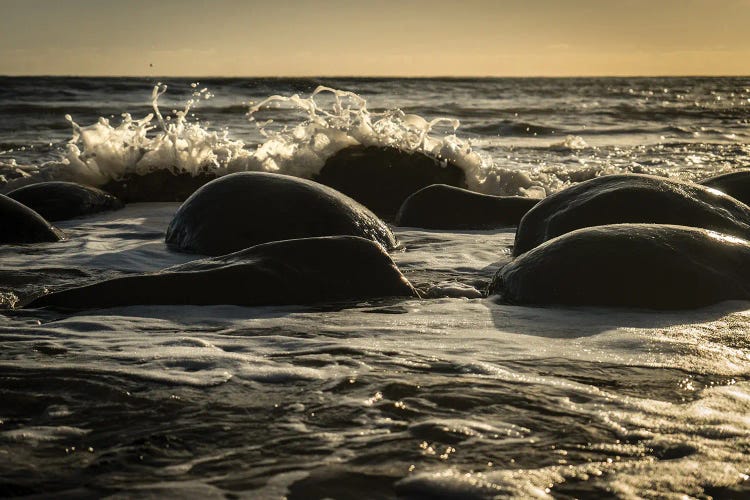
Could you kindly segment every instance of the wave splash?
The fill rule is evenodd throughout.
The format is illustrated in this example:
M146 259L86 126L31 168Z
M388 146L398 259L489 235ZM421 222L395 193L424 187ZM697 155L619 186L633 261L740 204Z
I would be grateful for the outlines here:
M164 117L159 106L159 99L168 90L166 85L158 84L153 89L151 97L152 112L139 120L124 112L119 124L102 117L94 124L82 126L66 115L74 133L66 146L63 161L46 164L7 184L2 190L42 180L68 180L98 186L135 174L140 175L159 170L196 175L207 173L218 176L240 171L261 171L281 173L306 178L315 177L330 157L346 147L358 145L388 147L425 155L457 166L464 171L469 189L486 194L542 197L578 182L604 174L623 172L621 167L604 165L590 166L540 166L525 170L504 167L496 163L486 152L476 149L473 141L457 137L460 120L444 117L428 120L421 116L394 109L377 112L369 110L365 99L353 92L320 86L307 97L274 95L259 102L248 104L247 119L256 125L263 140L260 144L251 144L230 135L228 128L214 130L199 120L190 118L196 105L214 96L205 88L199 90L194 82L192 95L182 108ZM550 145L550 150L574 152L591 149L580 136L568 136L564 142ZM649 174L673 175L656 168L647 168Z
M265 141L252 150L241 140L230 138L228 130L213 131L199 122L188 119L192 107L208 94L206 89L195 92L183 109L165 118L160 111L158 100L167 90L166 85L157 85L152 92L153 112L140 119L135 119L128 113L123 114L119 124L113 125L105 118L90 126L80 126L68 114L74 133L68 145L65 158L70 177L98 185L133 174L142 174L161 169L194 175L207 171L219 175L239 171L269 171L309 178L318 173L329 157L346 147L356 145L394 147L405 151L421 153L460 166L478 188L481 170L489 161L472 150L471 145L454 134L460 124L457 119L439 118L429 121L415 114L407 114L398 109L377 113L368 110L366 101L355 93L321 86L308 97L274 95L251 107L247 113L248 119L256 124ZM269 108L285 108L302 112L303 118L297 124L276 129L274 119L260 121L255 118ZM433 130L446 125L452 128L452 134L436 135Z
M461 123L454 118L436 118L431 120L397 109L375 112L368 109L366 100L353 92L320 86L308 97L273 95L258 103L250 103L247 118L255 123L264 141L253 148L242 140L230 136L229 129L213 130L198 120L190 121L191 111L201 101L212 97L207 89L195 90L182 109L164 117L159 106L159 99L168 89L160 83L152 90L151 103L153 111L139 120L124 112L118 125L103 117L92 125L82 126L66 115L73 129L73 135L66 147L63 161L45 165L30 178L21 179L22 183L44 180L68 180L99 186L134 174L141 175L158 170L195 175L210 173L219 176L238 171L267 171L309 178L317 174L329 158L344 148L355 145L389 147L425 155L457 166L465 172L469 188L483 193L542 196L547 192L542 181L534 180L525 172L496 167L489 156L473 149L471 142L455 135ZM275 119L282 110L300 113L300 119L291 125L277 126ZM260 119L270 111L276 114L270 119Z
M190 122L188 118L190 110L199 100L210 96L206 89L194 92L184 109L164 118L158 106L158 100L167 90L166 84L154 86L152 94L153 112L141 119L133 119L129 113L124 113L120 123L114 127L107 118L100 118L97 123L87 126L79 126L70 115L65 115L75 131L69 142L65 156L71 178L96 185L102 185L111 180L118 180L130 174L145 174L155 170L168 169L174 173L183 172L195 175L206 170L217 170L217 174L234 162L250 156L243 142L230 139L228 130L211 131L198 121Z

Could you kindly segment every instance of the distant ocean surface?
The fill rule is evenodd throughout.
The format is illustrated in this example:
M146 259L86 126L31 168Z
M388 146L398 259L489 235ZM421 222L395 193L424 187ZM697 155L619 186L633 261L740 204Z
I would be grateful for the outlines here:
M11 308L17 296L128 273L154 271L197 258L167 250L163 234L179 203L136 203L122 210L58 223L71 238L58 243L0 248L0 496L99 497L108 495L219 498L582 498L742 498L750 495L750 304L724 303L698 310L670 312L593 308L521 307L497 304L491 299L451 298L371 301L345 307L134 306L69 314ZM410 79L201 79L0 77L0 192L36 180L59 179L98 184L127 175L167 168L183 172L260 170L309 177L338 149L356 143L387 145L446 158L464 169L470 189L490 194L542 197L593 177L620 172L648 173L693 181L750 165L750 78ZM391 256L415 285L438 282L481 288L510 257L515 228L491 231L432 231L395 227L404 248Z

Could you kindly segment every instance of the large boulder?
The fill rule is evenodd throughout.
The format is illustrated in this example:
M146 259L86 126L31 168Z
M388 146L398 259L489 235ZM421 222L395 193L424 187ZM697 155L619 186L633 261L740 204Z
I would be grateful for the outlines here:
M750 236L750 207L724 194L697 184L647 175L625 174L599 177L570 187L542 200L523 217L517 229L513 254L517 256L554 237L584 227L621 223L645 223L682 225L709 229L745 238Z
M27 185L9 192L7 196L31 208L49 221L58 221L108 210L122 209L122 202L115 197L97 188L70 182L51 181Z
M129 174L121 179L110 181L100 188L126 203L145 202L183 202L200 187L217 178L215 174L209 171L201 172L195 175L185 172L174 173L165 168L142 174Z
M445 184L466 188L466 180L464 171L453 163L440 161L418 152L406 152L393 147L359 146L351 146L340 151L328 159L314 180L331 187L355 199L386 220L393 220L400 206L409 195L431 184Z
M356 300L393 296L417 296L416 292L381 246L367 239L350 236L336 236L279 241L255 246L233 254L191 262L155 273L117 278L86 286L70 289L44 296L30 303L27 307L46 307L76 309L86 309L147 304L170 304L207 305L228 304L246 306L300 304Z
M701 181L700 184L710 188L716 189L746 204L750 204L750 170L745 169L718 175Z
M233 252L265 242L320 236L339 235L359 236L378 242L388 249L396 247L396 240L388 226L365 207L335 190L312 181L284 175L255 172L242 172L221 177L203 186L184 202L175 215L167 230L166 241L171 248L182 251L207 255L219 255Z
M517 225L521 219L540 200L526 197L506 197L487 195L443 184L436 184L423 188L407 198L399 209L395 219L395 225L433 229L490 229Z
M50 223L32 209L0 193L0 244L23 244L60 241L64 238L64 233Z
M681 226L644 224L618 224L580 229L550 240L515 259L495 274L489 293L501 295L502 300L509 303L546 305L550 304L637 307L657 309L693 308L733 299L750 300L750 243L746 240L708 230Z

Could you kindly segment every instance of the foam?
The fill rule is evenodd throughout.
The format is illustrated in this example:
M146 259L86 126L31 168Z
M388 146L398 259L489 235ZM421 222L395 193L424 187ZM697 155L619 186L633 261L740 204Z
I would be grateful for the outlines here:
M90 430L67 426L28 426L12 430L0 432L0 440L9 441L38 443L48 441L54 441L82 436L87 434Z
M422 153L437 159L454 163L465 171L469 179L475 178L485 161L473 150L468 142L458 138L455 134L460 125L459 120L448 118L437 118L429 121L418 115L405 113L399 109L393 109L378 113L368 110L366 100L354 93L323 86L319 86L307 99L296 95L288 97L274 95L251 107L247 116L253 121L258 112L271 106L286 106L301 112L306 119L296 126L275 131L268 127L272 122L267 121L259 125L268 140L259 147L256 154L262 162L268 162L267 166L284 172L305 175L317 173L329 156L346 147L357 144L367 146L394 147L404 151ZM433 134L434 130L447 124L454 133L447 135ZM299 171L300 165L297 158L305 158L304 171Z
M557 143L553 144L551 148L566 150L580 150L585 149L590 147L588 143L580 136L568 135L564 141Z
M69 114L65 116L75 131L68 145L65 159L72 177L78 180L97 185L101 185L112 179L120 179L129 174L144 174L154 170L167 169L173 172L185 172L195 175L204 170L218 170L220 174L235 160L249 156L242 141L229 139L227 130L211 131L198 121L192 122L188 120L190 110L200 98L210 96L205 89L193 93L193 98L186 103L183 109L164 119L158 105L158 100L167 90L167 85L158 85L153 88L151 101L153 112L140 119L133 119L129 113L123 113L120 124L113 126L107 118L100 118L97 123L87 126L79 126Z
M707 389L703 398L687 405L623 398L620 411L590 411L591 420L621 428L625 437L645 439L644 444L636 446L618 443L607 445L590 445L590 449L615 454L615 458L578 465L565 464L534 469L497 468L484 471L465 471L449 467L415 473L397 483L399 493L418 496L493 497L497 495L521 498L553 498L556 489L571 480L587 481L593 476L602 478L615 496L625 498L655 495L667 491L700 496L705 484L730 487L747 482L748 457L735 445L737 441L744 442L750 434L750 421L747 417L748 405L748 384L738 384ZM690 451L680 460L654 460L645 453L652 447L661 449L682 448Z
M328 158L344 148L355 145L390 147L422 154L457 165L465 172L469 189L484 193L541 196L549 192L539 180L532 180L527 173L496 166L487 154L474 148L471 141L458 137L459 119L443 117L428 120L421 116L394 109L377 112L370 111L364 98L352 92L320 86L307 97L274 95L250 106L247 115L265 140L254 148L240 139L231 136L229 129L213 130L206 124L190 119L192 109L201 101L212 97L206 89L194 92L183 108L165 117L159 108L159 99L167 90L167 86L160 84L153 88L151 99L152 112L139 119L125 112L117 124L103 117L91 125L80 125L69 115L65 115L73 130L63 159L31 170L31 174L7 181L5 191L33 182L48 180L65 180L100 186L111 180L119 180L131 174L144 174L161 169L194 175L207 171L220 175L240 171L267 171L309 178L318 173ZM261 121L259 117L267 113L271 108L275 116L283 118L296 113L297 121L290 125L278 126L273 118ZM18 170L13 164L8 172Z
M111 180L119 180L131 174L144 174L158 170L197 175L207 171L219 176L238 171L267 171L307 178L315 176L330 157L346 147L357 145L391 147L422 154L457 165L464 171L469 189L485 194L526 196L540 198L575 183L603 175L628 172L680 177L687 180L717 172L723 167L709 156L700 163L702 174L692 167L698 155L687 156L687 165L676 165L670 160L643 165L636 162L640 157L626 146L608 148L593 136L569 135L557 143L541 138L527 139L511 136L483 136L470 139L459 137L460 120L448 117L427 118L395 108L377 112L369 110L367 101L357 93L319 85L310 95L273 95L255 103L248 103L247 120L256 126L262 142L256 145L249 136L238 137L228 129L215 130L194 117L195 108L214 96L205 88L198 90L194 83L192 96L182 107L165 116L159 106L159 100L167 91L167 85L157 84L151 92L152 112L139 119L123 112L118 123L102 117L95 124L79 125L70 114L66 116L73 130L62 159L38 167L18 165L13 161L0 165L0 183L5 191L27 184L47 180L65 180L100 186ZM659 157L661 148L681 149L686 145L667 143L661 138L649 146L652 156ZM229 111L240 111L240 107L232 106Z

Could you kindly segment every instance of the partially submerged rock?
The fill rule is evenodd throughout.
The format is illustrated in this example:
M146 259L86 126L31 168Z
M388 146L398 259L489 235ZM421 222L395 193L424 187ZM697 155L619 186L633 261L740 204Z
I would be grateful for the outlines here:
M86 186L71 182L51 181L27 185L9 192L7 196L31 208L49 221L58 221L95 213L122 208L122 202L115 197L97 188Z
M750 300L750 241L708 230L681 226L646 224L616 224L579 229L548 241L525 253L498 271L490 287L490 293L501 295L503 301L510 303L546 305L550 304L637 307L659 309L693 308L733 299Z
M517 225L521 219L540 200L526 197L506 197L487 195L443 184L436 184L424 188L409 196L400 207L395 219L395 225L433 229L490 229Z
M750 207L727 195L697 184L647 175L626 174L599 177L573 186L543 199L524 216L518 226L513 252L517 256L556 236L585 227L622 223L645 223L682 225L709 229L744 238L750 237Z
M401 205L409 195L431 184L446 184L463 188L467 187L465 174L462 169L452 163L440 161L418 152L406 152L393 147L354 146L343 149L329 158L314 180L338 190L363 204L379 216L392 221Z
M64 239L64 233L46 220L32 209L4 195L0 195L0 244L25 244L47 242L55 242Z
M199 260L154 273L117 278L86 286L65 290L42 297L28 304L29 308L44 307L75 309L85 309L148 304L218 305L223 304L246 306L301 304L356 300L393 296L416 296L416 292L381 246L367 239L350 236L336 236L280 241L259 245L222 257Z
M345 235L358 236L376 241L388 249L396 247L396 240L388 226L365 207L335 190L312 181L278 174L254 172L242 172L221 177L200 188L179 208L167 230L166 241L171 248L181 251L209 255L219 255L233 252L265 242L320 236Z
M735 198L745 204L750 204L750 170L744 169L721 174L707 179L700 182L704 186L715 189Z
M110 181L101 187L101 189L115 196L124 203L147 202L183 202L200 187L217 178L215 174L210 172L205 172L194 175L186 172L174 173L165 169L161 169L143 174L129 174L122 179Z

